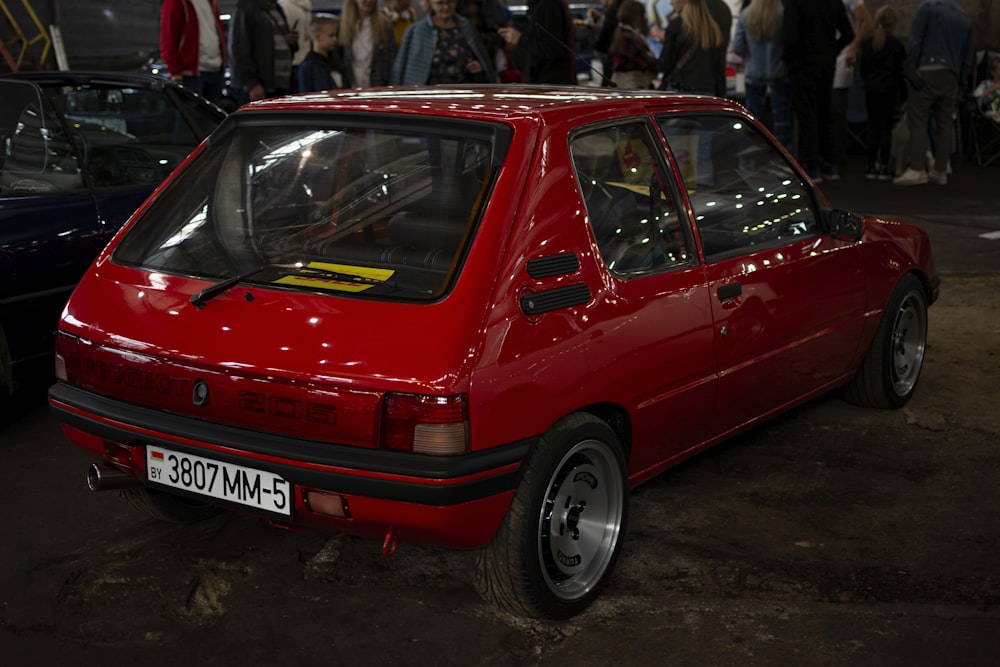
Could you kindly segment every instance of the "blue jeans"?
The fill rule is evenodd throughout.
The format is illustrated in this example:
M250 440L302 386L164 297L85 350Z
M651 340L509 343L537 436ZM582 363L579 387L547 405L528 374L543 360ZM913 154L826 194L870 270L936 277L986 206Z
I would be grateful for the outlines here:
M771 129L775 136L784 147L790 152L794 151L789 95L789 82L785 79L776 79L766 83L746 83L746 108L758 118L763 118L766 107L766 96L770 86L770 103L773 123Z

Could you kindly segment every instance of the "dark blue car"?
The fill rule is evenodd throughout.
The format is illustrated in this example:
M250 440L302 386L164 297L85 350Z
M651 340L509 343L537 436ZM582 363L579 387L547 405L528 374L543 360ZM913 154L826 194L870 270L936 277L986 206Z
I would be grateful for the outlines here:
M37 72L0 77L0 318L0 399L13 392L20 382L36 373L51 374L54 330L60 311L76 282L111 237L148 195L224 117L224 112L193 93L163 78L140 74L64 72Z

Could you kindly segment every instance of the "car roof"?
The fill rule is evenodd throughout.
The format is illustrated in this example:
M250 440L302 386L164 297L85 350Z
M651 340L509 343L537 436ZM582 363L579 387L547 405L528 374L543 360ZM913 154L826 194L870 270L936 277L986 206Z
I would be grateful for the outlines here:
M3 79L27 80L42 86L57 85L70 85L77 86L82 85L97 84L139 87L148 87L172 85L170 80L151 74L136 72L88 71L23 71L16 73L9 73L0 75Z
M340 90L295 95L256 102L243 107L238 113L245 114L257 111L350 111L420 113L457 116L487 120L509 119L516 116L541 117L552 119L603 113L611 117L617 112L634 113L652 105L660 109L697 109L701 111L719 111L740 107L731 101L719 98L653 91L574 86L482 85L458 87L430 86L398 87Z

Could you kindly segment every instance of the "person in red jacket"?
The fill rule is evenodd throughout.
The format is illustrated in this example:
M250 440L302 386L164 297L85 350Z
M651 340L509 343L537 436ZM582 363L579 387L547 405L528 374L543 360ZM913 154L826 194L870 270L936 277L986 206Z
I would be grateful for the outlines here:
M161 9L160 36L160 51L171 78L216 103L222 98L226 60L226 42L216 0L164 0Z

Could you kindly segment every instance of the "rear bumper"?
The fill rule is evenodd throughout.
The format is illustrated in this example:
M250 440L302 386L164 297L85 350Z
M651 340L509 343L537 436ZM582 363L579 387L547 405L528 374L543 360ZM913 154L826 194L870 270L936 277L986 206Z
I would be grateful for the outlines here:
M108 443L133 449L132 466L126 471L145 482L145 447L151 444L266 471L282 476L296 487L295 508L289 526L324 529L376 537L392 529L396 540L471 549L489 543L498 527L518 481L518 468L535 440L529 440L460 456L443 457L365 449L267 433L186 417L126 403L58 382L49 391L49 405L70 441L97 457L108 461ZM342 495L350 507L350 518L344 519L313 513L303 499L305 489L326 491Z

